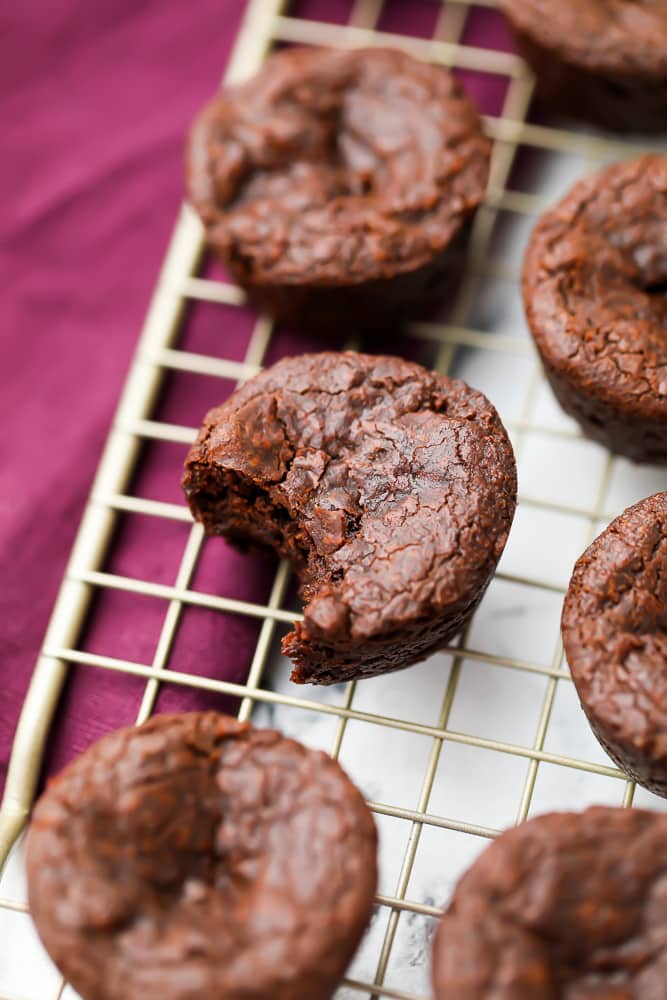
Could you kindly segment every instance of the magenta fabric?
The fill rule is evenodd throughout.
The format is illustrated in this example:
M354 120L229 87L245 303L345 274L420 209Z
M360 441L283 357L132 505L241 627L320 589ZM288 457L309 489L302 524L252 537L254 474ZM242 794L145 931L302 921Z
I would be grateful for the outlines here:
M1 165L4 208L0 222L0 271L4 288L0 377L3 422L0 451L0 782L4 780L15 723L181 197L183 138L192 115L216 87L243 13L245 0L198 0L191 4L166 0L56 0L50 3L5 3L0 14L0 96L5 150ZM134 720L144 687L141 681L100 670L73 667L47 754L51 772L105 731ZM246 676L259 625L243 617L187 608L168 663L176 669L240 681ZM150 664L166 609L165 602L105 590L95 598L81 647ZM175 579L188 525L124 515L105 569L171 585ZM264 602L272 581L272 558L237 554L217 539L207 543L192 585L204 591ZM252 327L253 313L200 304L190 310L181 342L187 349L242 359ZM162 418L196 427L206 408L220 401L234 387L211 377L171 376L158 411ZM168 444L147 446L132 492L180 503L179 480L184 448ZM439 0L388 0L380 27L429 36L440 8ZM232 706L223 698L165 685L159 695L158 710ZM480 10L471 17L465 41L507 49L507 37L496 14ZM486 113L499 112L506 82L478 74L463 74L465 84ZM350 0L299 0L291 12L343 22L352 6ZM281 330L272 340L269 359L318 345Z

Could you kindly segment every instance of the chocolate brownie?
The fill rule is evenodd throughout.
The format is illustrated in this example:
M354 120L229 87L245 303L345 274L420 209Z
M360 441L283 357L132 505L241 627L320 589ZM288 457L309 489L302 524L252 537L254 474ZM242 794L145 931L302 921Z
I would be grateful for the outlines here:
M433 944L433 977L436 1000L633 1000L656 1000L665 996L667 976L667 815L643 810L593 806L582 813L552 813L533 819L504 833L486 849L459 882L450 905L438 927Z
M490 401L465 384L396 358L344 352L291 357L258 374L207 416L187 460L183 484L191 509L208 534L220 534L231 540L266 544L291 560L300 580L305 617L283 641L283 652L294 660L293 681L326 684L386 672L418 662L461 630L484 593L506 541L515 509L516 472L512 446Z
M46 950L84 1000L320 1000L331 997L370 919L376 880L376 829L364 800L336 762L272 731L260 730L214 712L157 717L140 727L110 733L74 761L49 786L36 807L27 838L27 863L30 909Z
M585 434L615 452L639 461L667 463L667 156L650 155L613 165L577 183L560 203L541 218L531 238L524 261L523 294L528 321L552 388L563 409L577 420Z
M667 131L667 3L663 0L523 0L499 0L500 6L513 27L520 51L536 73L539 92L546 102L569 115L601 124L613 130Z
M386 327L438 297L452 265L453 252L460 243L486 188L491 146L482 133L478 116L449 70L417 60L400 51L376 49L345 51L291 48L274 53L254 79L223 91L199 114L191 133L187 155L187 185L190 198L204 223L209 244L256 303L282 320L315 329Z
M577 562L564 603L562 621L564 647L581 704L598 739L612 758L636 781L667 798L667 492L661 492L629 508L596 539Z

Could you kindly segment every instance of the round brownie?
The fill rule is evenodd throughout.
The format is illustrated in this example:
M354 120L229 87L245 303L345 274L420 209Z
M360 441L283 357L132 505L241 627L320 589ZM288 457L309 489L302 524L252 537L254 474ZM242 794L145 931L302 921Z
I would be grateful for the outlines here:
M614 451L638 461L667 462L667 156L648 155L635 160L617 163L579 182L556 207L542 217L532 235L523 263L523 295L528 321L552 388L563 409L577 420L585 434Z
M275 52L252 80L225 90L201 112L192 129L187 155L187 185L190 198L204 223L209 244L256 304L282 320L318 330L340 328L340 322L360 328L385 327L439 296L460 242L486 189L491 145L482 134L478 116L449 70L417 60L400 51L376 49L345 51L292 48Z
M665 132L667 121L667 3L662 0L559 0L499 0L499 4L513 28L521 53L536 73L539 93L552 106L568 115L592 121L614 130Z
M465 384L396 358L344 352L314 354L285 359L252 379L208 415L187 458L183 484L191 509L209 534L220 534L233 541L264 543L291 560L300 580L305 617L283 641L283 652L294 660L293 681L326 684L386 672L417 662L449 640L463 627L484 593L505 544L515 509L516 471L511 443L490 401Z
M577 562L564 603L562 621L564 647L581 704L598 739L612 758L636 781L667 798L667 492L661 492L629 508L596 539Z
M376 882L376 829L363 798L335 761L273 731L259 730L214 712L157 717L140 727L110 733L74 761L49 786L36 807L27 838L27 865L30 909L46 950L84 1000L324 1000L332 995L370 919Z
M433 977L436 1000L626 1000L656 1000L664 996L667 979L667 815L643 810L594 807L582 813L547 813L504 833L486 849L459 882L450 905L438 927L433 944Z

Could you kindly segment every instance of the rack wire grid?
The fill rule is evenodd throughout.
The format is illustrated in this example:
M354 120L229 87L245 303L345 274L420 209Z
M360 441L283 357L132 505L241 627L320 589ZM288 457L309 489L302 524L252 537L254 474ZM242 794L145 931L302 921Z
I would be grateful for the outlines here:
M201 591L193 583L205 539L184 505L134 494L130 486L147 444L169 442L186 451L196 428L155 418L155 405L169 372L186 373L237 383L254 374L275 349L275 333L268 317L255 318L243 361L178 348L187 304L208 302L221 310L243 308L242 290L201 270L204 234L188 206L181 210L80 527L17 730L0 818L0 864L7 858L27 819L53 714L69 668L133 675L143 685L137 722L149 717L164 686L175 685L237 699L238 717L278 727L337 756L366 793L381 834L381 884L372 924L337 998L366 996L421 1000L428 995L429 936L458 876L499 829L551 808L583 807L592 802L666 806L618 772L593 739L578 706L559 639L559 608L573 562L598 531L627 504L665 486L664 470L634 467L584 439L551 399L523 320L517 284L522 248L535 216L583 173L605 162L660 146L537 124L526 119L534 88L531 75L517 55L475 43L475 24L495 6L494 0L416 0L410 9L432 17L431 37L392 32L397 5L390 0L349 0L345 23L317 21L317 0L294 12L284 0L250 0L226 75L230 82L254 73L272 45L287 42L336 46L389 45L472 74L503 77L505 94L500 113L483 117L494 147L488 195L475 220L464 274L445 320L411 324L408 344L437 369L467 378L494 400L512 436L519 466L520 502L508 547L484 602L463 635L443 652L400 674L325 689L293 687L278 649L280 631L297 617L287 605L289 566L279 564L265 604ZM20 839L0 880L0 996L5 1000L56 1000L76 996L43 954L27 914ZM184 615L192 608L242 617L257 623L257 638L245 681L217 679L214 652L201 675L179 670L172 653ZM81 649L82 628L94 596L115 591L159 602L161 625L150 663ZM118 519L125 516L181 523L186 539L172 585L105 570L104 562ZM531 169L521 168L527 152Z

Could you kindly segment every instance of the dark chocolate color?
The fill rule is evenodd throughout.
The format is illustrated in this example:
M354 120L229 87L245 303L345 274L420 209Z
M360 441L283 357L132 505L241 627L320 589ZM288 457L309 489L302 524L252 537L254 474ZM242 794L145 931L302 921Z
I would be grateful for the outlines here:
M562 619L563 642L581 704L601 744L619 766L635 780L663 796L667 796L667 492L661 492L629 508L596 539L577 562L564 603Z
M490 148L475 111L448 70L395 51L378 49L347 51L293 48L274 53L255 77L241 86L226 89L201 112L192 129L187 156L187 185L190 198L203 220L210 245L255 302L281 320L319 329L383 327L437 298L452 264L452 249L460 245L487 183Z
M51 957L85 1000L324 1000L332 995L370 919L376 880L376 832L372 818L359 793L335 761L280 735L211 712L157 717L140 727L110 733L70 764L50 785L36 806L26 843L30 909L41 937Z
M663 0L499 0L501 7L513 28L520 51L537 75L538 91L547 103L568 115L598 123L612 130L656 132L667 132L667 3Z
M437 930L433 948L433 973L435 1000L662 1000L667 985L667 816L645 810L593 807L582 813L555 813L543 815L506 832L485 850L459 882L452 901Z
M483 595L506 541L515 508L516 474L513 450L494 408L483 395L467 385L396 358L342 352L287 358L250 380L225 403L208 414L187 460L183 485L192 510L209 534L220 534L232 540L262 542L290 559L300 578L305 617L283 641L283 651L294 660L293 681L327 684L401 668L420 660L446 642L462 628Z
M648 155L635 160L617 163L579 182L560 203L541 218L531 238L524 261L523 294L528 321L553 390L564 410L577 420L585 434L615 452L639 461L667 463L667 156Z

